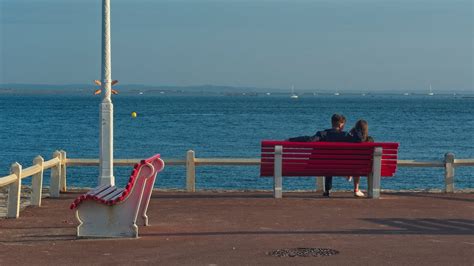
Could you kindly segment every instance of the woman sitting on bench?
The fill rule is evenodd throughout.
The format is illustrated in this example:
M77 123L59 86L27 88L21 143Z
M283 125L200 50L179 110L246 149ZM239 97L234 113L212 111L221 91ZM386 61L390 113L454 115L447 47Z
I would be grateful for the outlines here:
M357 143L370 142L374 142L374 139L370 136L368 134L368 122L365 120L358 120L355 125L350 131L349 134L351 138L352 136L353 141ZM359 190L360 176L355 176L351 177L348 177L348 180L353 179L354 187L354 196L357 197L361 197L365 196L363 192Z

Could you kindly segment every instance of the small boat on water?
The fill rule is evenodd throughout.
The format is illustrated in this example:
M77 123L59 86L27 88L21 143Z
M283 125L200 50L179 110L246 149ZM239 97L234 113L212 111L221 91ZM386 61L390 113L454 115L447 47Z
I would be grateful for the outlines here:
M340 94L341 93L337 92L333 94L336 96L339 96Z
M290 97L292 99L297 99L300 97L298 95L294 93L294 87L292 84L292 93Z
M430 96L434 96L434 92L433 94L431 83L430 85L429 91L428 95Z
M403 93L404 96L408 96L411 95L407 92Z

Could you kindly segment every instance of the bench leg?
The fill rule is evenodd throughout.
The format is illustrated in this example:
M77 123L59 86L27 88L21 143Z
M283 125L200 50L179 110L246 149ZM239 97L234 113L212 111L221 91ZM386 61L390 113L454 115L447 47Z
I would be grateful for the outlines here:
M273 192L274 198L282 198L282 178L281 174L280 176L275 175L274 178L274 194Z
M282 149L283 151L282 146L279 145L275 146L274 169L274 185L273 192L274 198L282 198Z
M376 147L374 151L372 172L368 177L368 197L371 198L380 198L381 182L381 164L382 148L380 147Z
M323 176L319 176L317 177L316 178L316 192L324 192L324 184L325 180Z
M372 174L368 176L368 197L371 198L376 198L374 199L380 198L381 183L381 179L380 174L376 175L374 174Z
M370 173L367 177L367 193L368 198L373 198L373 175L371 174Z

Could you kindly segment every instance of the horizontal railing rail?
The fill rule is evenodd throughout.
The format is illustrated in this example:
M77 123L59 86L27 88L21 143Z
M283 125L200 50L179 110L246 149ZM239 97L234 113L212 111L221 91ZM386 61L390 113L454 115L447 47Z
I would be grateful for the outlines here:
M474 166L474 159L455 159L454 162L454 166Z
M18 178L16 174L12 174L5 176L1 178L0 179L0 187L6 186L11 184L15 182Z
M64 162L69 166L98 166L99 164L99 159L73 159L69 158ZM141 159L114 159L114 163L113 161L114 166L132 166L137 163L139 163ZM169 159L165 161L166 165L184 165L186 164L186 160L178 159Z
M22 177L22 179L33 175L38 173L44 169L45 169L43 165L43 169L40 165L35 165L30 167L22 169L21 179Z
M21 165L17 163L12 164L9 175L0 178L0 187L8 186L7 218L17 218L19 213L21 186L21 180L25 178L32 177L31 188L31 205L36 206L41 206L43 175L44 170L51 169L51 174L49 191L50 197L59 197L61 191L66 191L66 167L99 166L99 159L73 158L66 158L66 151L54 151L52 159L45 161L41 156L37 156L33 161L33 165L29 167L22 169ZM163 159L167 166L185 166L186 172L186 190L189 192L195 192L196 176L195 166L257 166L261 163L260 158L196 158L194 151L191 150L186 153L185 159ZM455 159L453 153L446 153L443 161L397 160L397 167L434 167L445 168L445 192L450 193L454 193L454 168L459 167L474 166L474 159ZM132 166L142 159L114 159L114 166ZM322 177L317 177L317 188L322 189Z
M44 162L43 169L49 169L57 166L57 164L61 162L61 159L59 158L54 158L52 159Z
M426 161L406 160L397 160L397 166L400 167L444 167L445 165L444 161Z

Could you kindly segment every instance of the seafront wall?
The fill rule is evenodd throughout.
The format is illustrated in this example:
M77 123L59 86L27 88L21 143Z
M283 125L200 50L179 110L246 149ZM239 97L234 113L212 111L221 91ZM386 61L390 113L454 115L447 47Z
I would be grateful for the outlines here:
M41 199L47 196L52 198L56 198L60 197L60 193L67 191L67 167L84 167L88 166L99 167L99 159L89 159L67 158L65 151L55 151L51 159L45 162L42 156L37 156L33 161L33 165L26 168L17 163L12 164L9 175L0 178L0 217L17 218L19 216L21 208L28 205L41 206ZM196 192L196 167L208 165L213 165L236 166L242 165L247 166L260 166L260 158L196 158L194 151L188 150L183 159L164 159L166 166L184 166L186 169L186 192ZM474 166L474 159L456 159L453 153L446 153L443 161L426 161L404 160L397 160L397 167L433 167L444 168L445 186L444 191L437 192L455 193L454 179L456 167L470 167ZM114 166L132 166L140 161L140 159L114 159ZM50 169L50 185L46 191L43 187L43 176L45 171ZM323 186L323 177L318 177L315 186L317 191L321 191ZM22 179L31 177L31 187L22 186Z

